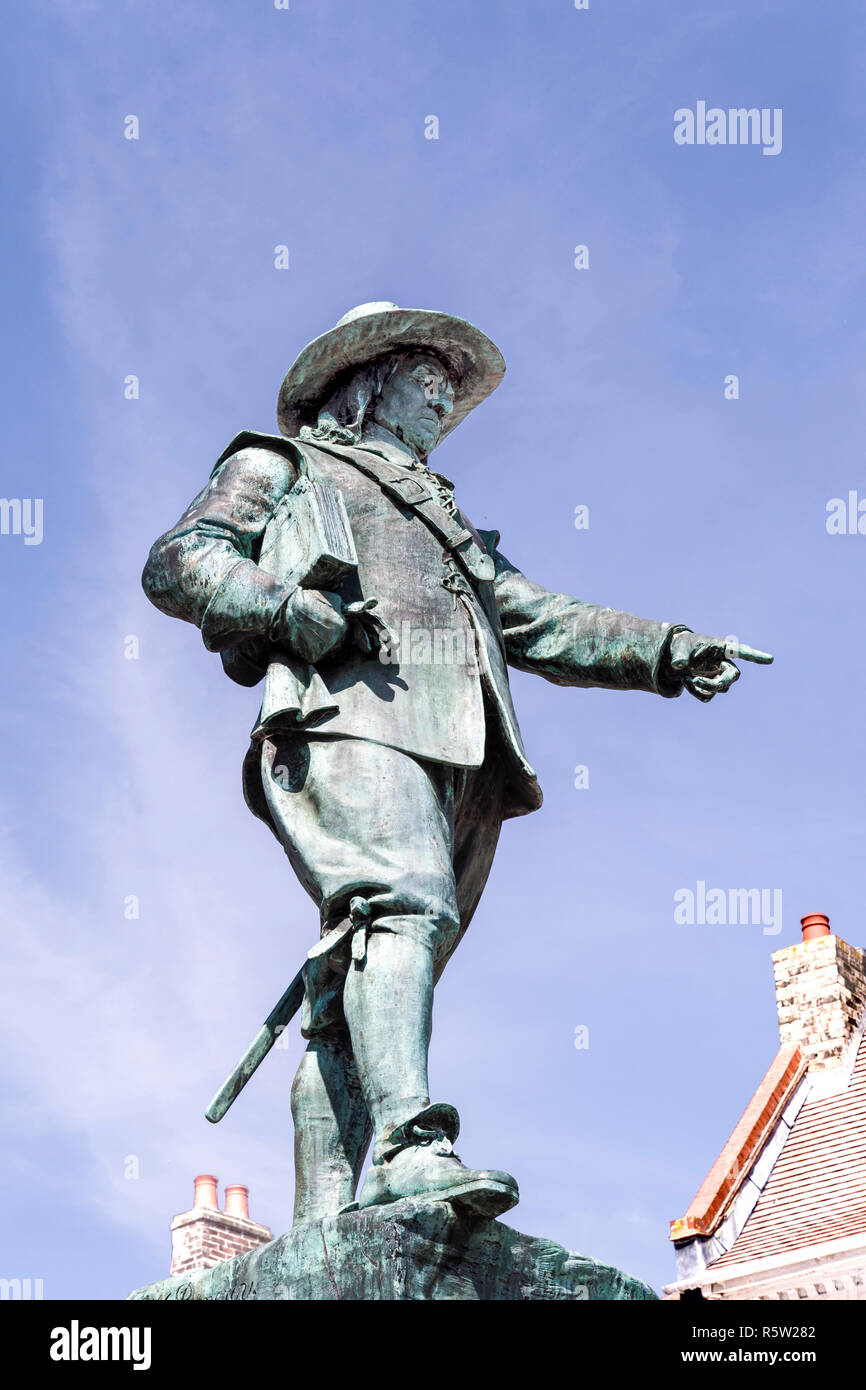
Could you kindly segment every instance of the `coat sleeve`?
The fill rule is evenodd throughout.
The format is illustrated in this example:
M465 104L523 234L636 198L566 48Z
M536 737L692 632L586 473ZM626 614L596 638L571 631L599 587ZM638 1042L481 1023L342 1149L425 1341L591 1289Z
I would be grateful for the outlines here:
M269 449L254 447L240 450L225 460L174 527L154 543L142 576L143 589L152 602L164 612L200 626L207 650L219 651L252 636L266 636L291 590L256 564L263 532L279 500L296 480L298 468L286 458Z
M520 670L535 673L558 685L641 690L672 697L682 693L682 681L665 671L664 659L671 636L685 625L658 622L549 591L525 577L493 544L491 549L496 565L494 592L501 621L508 664Z

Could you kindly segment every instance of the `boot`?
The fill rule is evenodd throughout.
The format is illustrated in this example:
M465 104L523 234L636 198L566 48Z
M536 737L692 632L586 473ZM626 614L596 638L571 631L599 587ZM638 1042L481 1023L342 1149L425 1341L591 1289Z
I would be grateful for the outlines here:
M294 1225L338 1214L353 1201L360 1172L372 1133L372 1127L347 1038L333 1041L318 1040L311 1042L300 1064L292 1089L292 1112L295 1128L295 1184Z
M452 1149L459 1130L457 1111L448 1104L440 1103L429 1106L391 1133L389 1147L376 1157L365 1179L358 1204L360 1209L410 1198L449 1201L467 1208L476 1214L491 1219L516 1205L519 1199L518 1183L509 1174L496 1170L473 1170L463 1164Z
M517 1182L505 1172L466 1169L452 1149L460 1127L456 1109L446 1104L430 1105L427 1060L432 1025L433 951L408 933L374 929L367 935L362 951L355 953L344 987L343 1003L360 1081L373 1123L375 1140L373 1162L364 1183L358 1205L364 1208L412 1197L458 1202L485 1216L496 1216L518 1202Z

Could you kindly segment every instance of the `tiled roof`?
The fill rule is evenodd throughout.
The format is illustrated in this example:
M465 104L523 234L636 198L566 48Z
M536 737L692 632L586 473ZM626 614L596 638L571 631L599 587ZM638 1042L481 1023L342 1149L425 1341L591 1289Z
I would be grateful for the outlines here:
M860 1042L855 1065L847 1087L841 1093L805 1101L762 1193L744 1227L731 1248L708 1266L708 1271L727 1269L743 1262L798 1249L819 1242L866 1234L866 1035Z
M708 1235L715 1230L749 1172L750 1165L758 1155L806 1070L806 1062L797 1046L788 1046L780 1049L742 1116L684 1215L671 1223L670 1237L674 1242L696 1235Z

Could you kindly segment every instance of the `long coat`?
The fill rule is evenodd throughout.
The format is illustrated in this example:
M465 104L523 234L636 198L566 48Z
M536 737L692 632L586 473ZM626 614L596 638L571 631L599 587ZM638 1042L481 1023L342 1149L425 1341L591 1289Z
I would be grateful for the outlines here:
M220 652L266 635L275 610L287 595L286 585L256 564L265 528L279 502L298 479L303 457L310 472L338 486L344 498L358 556L358 569L337 591L346 603L375 595L378 613L403 641L388 664L345 643L301 678L302 698L285 698L286 682L297 693L300 663L275 649L245 768L245 794L252 811L271 825L260 782L259 749L282 705L291 704L297 727L372 740L432 761L473 768L493 753L489 732L510 773L506 817L524 814L541 805L541 790L525 752L509 688L507 664L562 685L640 690L678 696L682 683L662 677L664 651L674 627L549 591L524 576L498 549L498 532L475 530L461 512L459 519L494 562L489 583L466 574L410 505L403 505L353 463L389 463L393 474L407 473L389 447L373 440L361 447L317 445L244 431L223 454L208 483L173 528L154 543L142 579L146 594L160 610L200 626L207 649Z

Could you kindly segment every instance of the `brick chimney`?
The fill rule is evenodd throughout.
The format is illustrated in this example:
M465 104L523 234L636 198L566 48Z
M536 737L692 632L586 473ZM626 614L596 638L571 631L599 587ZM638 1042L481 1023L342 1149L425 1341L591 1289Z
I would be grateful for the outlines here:
M818 912L801 918L803 941L772 953L781 1045L798 1045L812 1072L824 1071L842 1064L847 1046L862 1020L866 1003L866 960L863 950L849 945L831 932L828 917Z
M269 1242L273 1239L270 1229L250 1220L248 1209L248 1188L236 1184L226 1188L226 1211L219 1210L217 1194L217 1177L203 1173L195 1178L195 1192L193 1209L173 1218L171 1225L172 1245L171 1275L184 1274L197 1269L209 1268L225 1260Z

